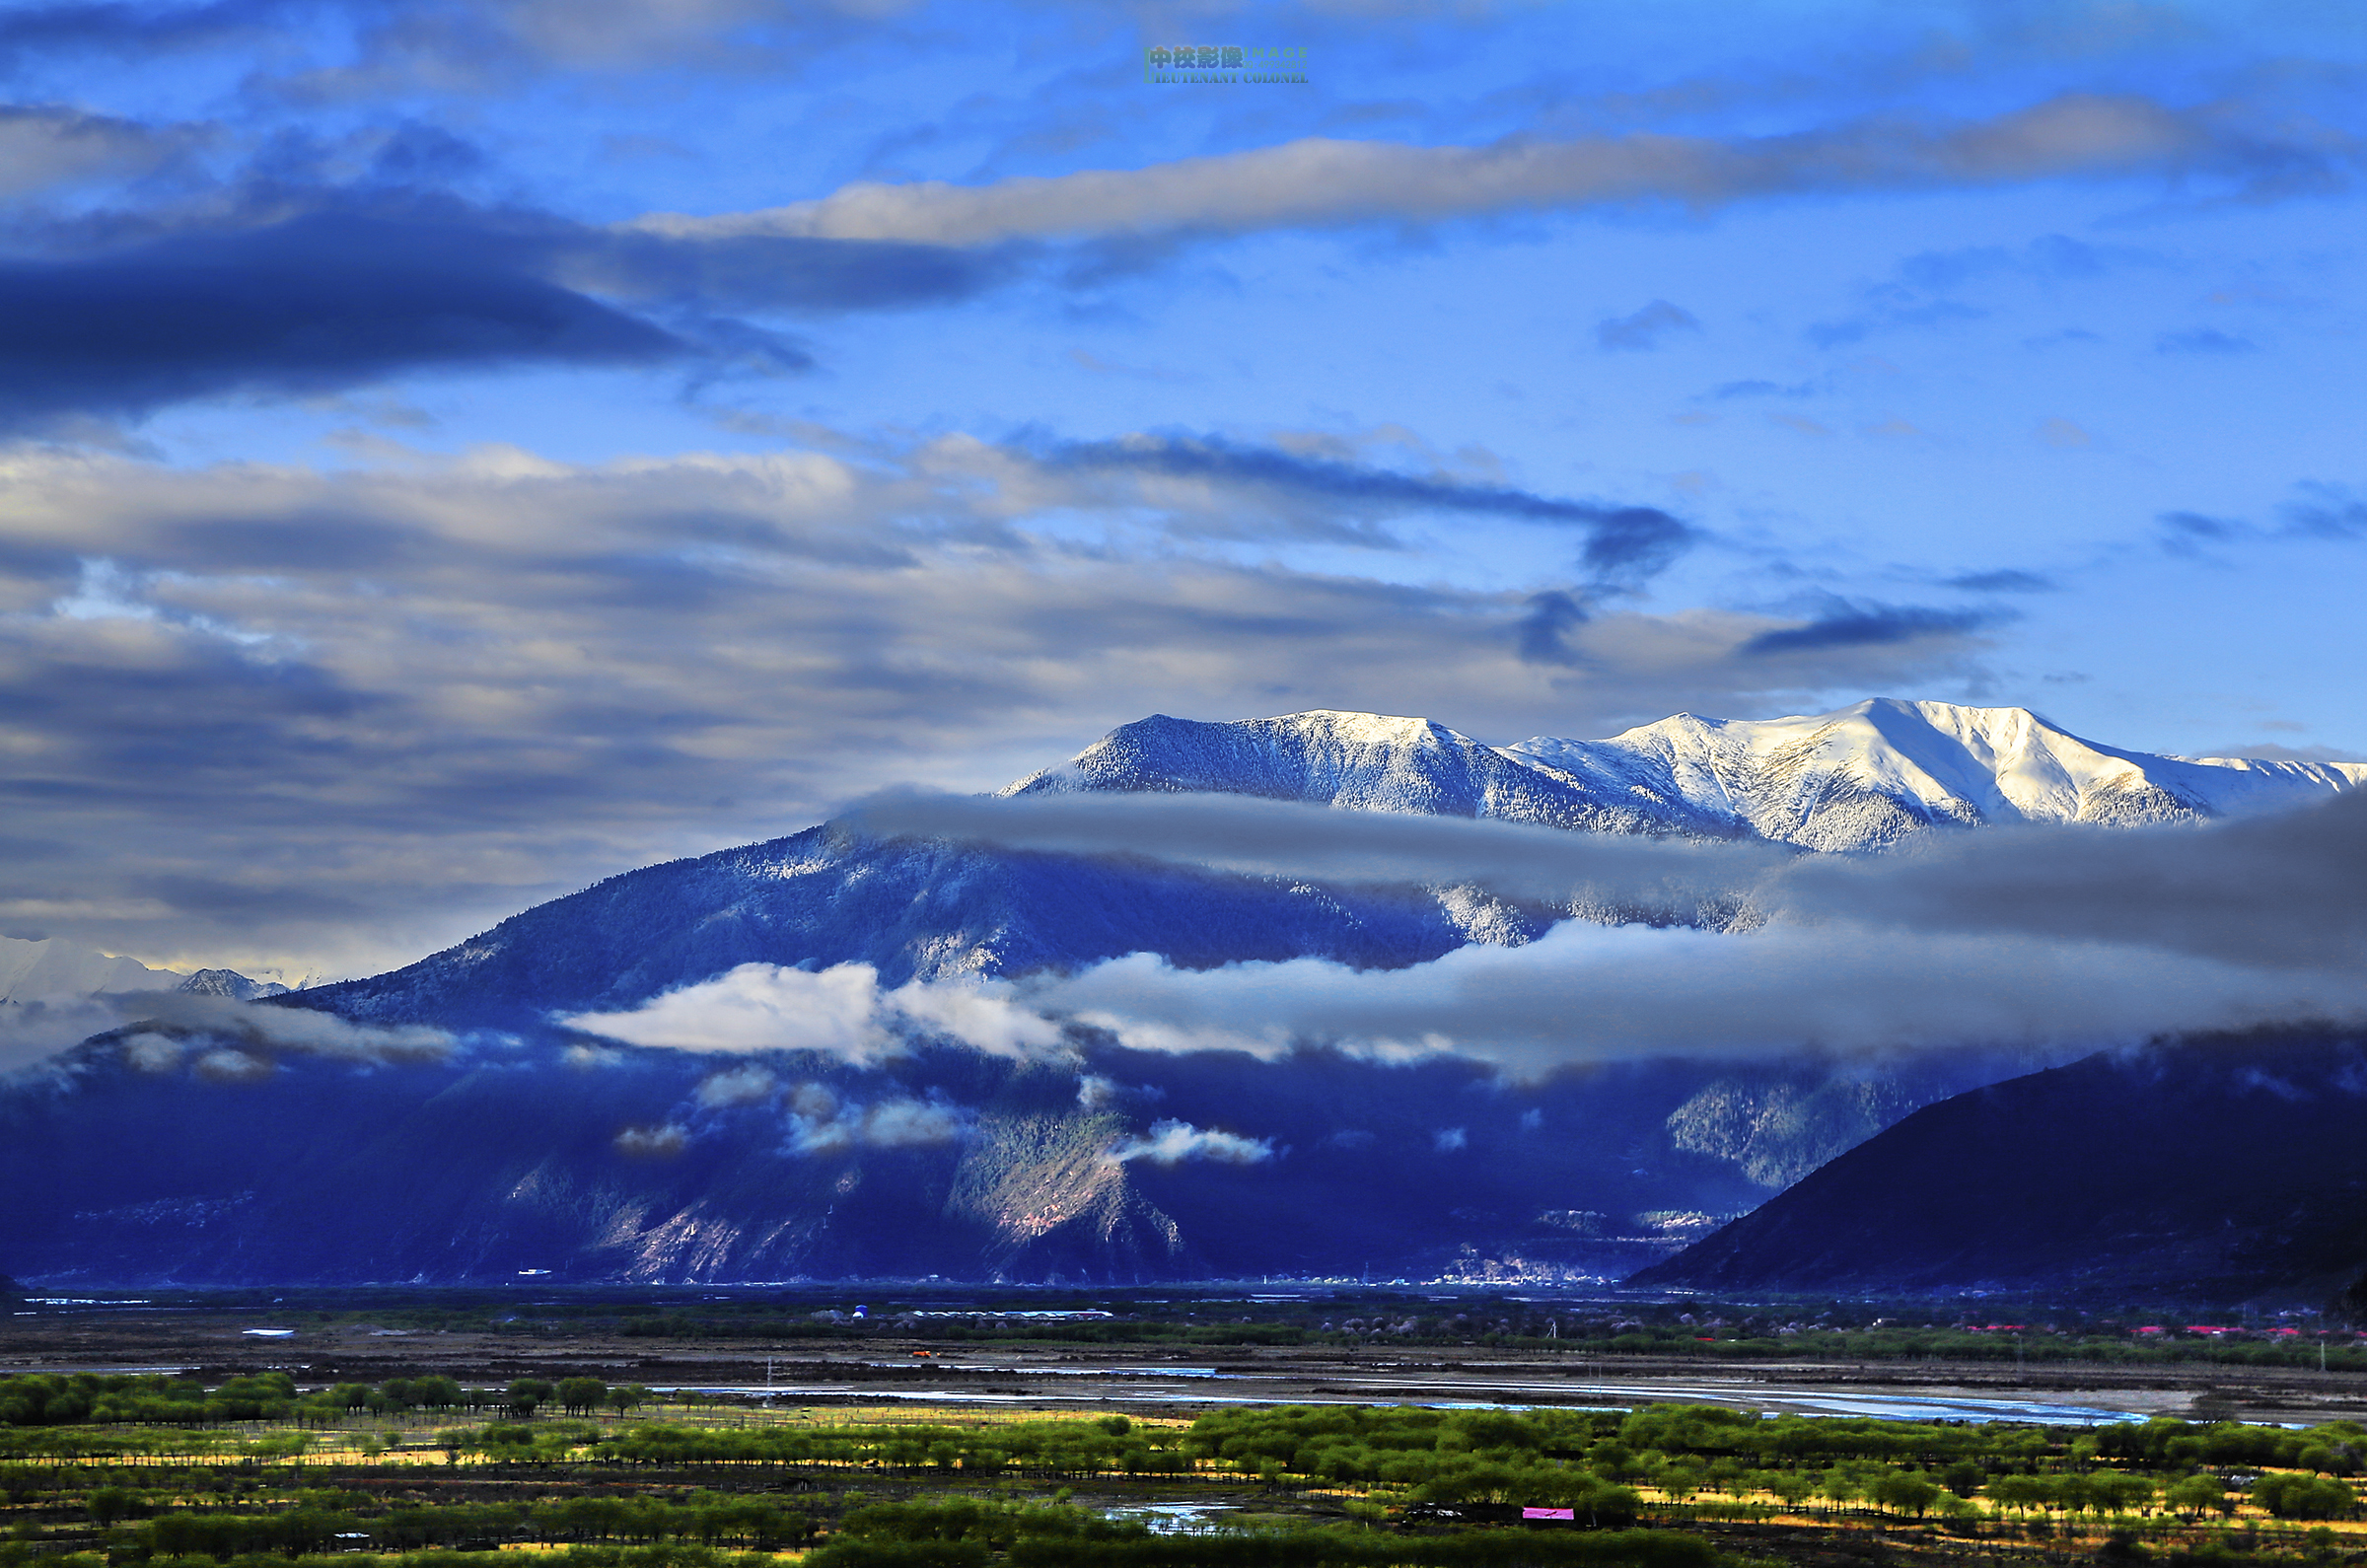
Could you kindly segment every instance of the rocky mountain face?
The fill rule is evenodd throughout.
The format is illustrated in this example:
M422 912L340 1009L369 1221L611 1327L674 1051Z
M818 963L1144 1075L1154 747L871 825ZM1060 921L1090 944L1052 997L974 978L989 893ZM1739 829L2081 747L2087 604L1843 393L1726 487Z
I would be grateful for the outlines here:
M392 973L271 1000L324 1018L314 1028L212 1037L205 1023L132 1025L0 1090L0 1180L19 1199L0 1266L24 1277L103 1281L477 1279L538 1267L571 1278L742 1279L895 1274L1009 1279L1300 1275L1545 1279L1616 1276L1673 1252L1917 1107L2038 1065L1977 1047L1880 1064L1676 1061L1605 1065L1542 1085L1513 1084L1458 1057L1407 1066L1306 1052L1276 1062L1224 1052L1139 1053L1078 1028L1060 1063L994 1058L927 1036L871 1065L785 1047L721 1059L588 1038L554 1020L623 1010L744 965L872 965L880 983L1059 971L1142 952L1187 968L1313 956L1364 968L1415 965L1472 942L1524 943L1574 911L1484 900L1453 888L1333 887L1163 864L881 838L826 823L789 837L619 875ZM2367 767L2162 758L2079 742L2025 712L1881 700L1821 716L1753 723L1677 717L1607 740L1485 745L1427 720L1324 712L1227 724L1146 718L1004 793L1215 791L1362 811L1491 818L1588 832L1776 840L1814 853L1877 850L1912 833L2030 819L2112 824L2242 815L2356 787ZM220 974L185 982L228 1005L256 999ZM413 1042L391 1052L353 1046L346 1024Z
M2131 1297L2235 1300L2270 1293L2323 1297L2367 1268L2367 1037L2311 1032L2195 1038L2117 1051L1970 1091L1912 1112L1672 1259L1639 1272L1635 1284L1736 1293L2090 1289Z
M437 1060L361 1064L251 1045L228 1063L196 1041L172 1060L149 1032L120 1031L0 1094L0 1184L13 1195L3 1250L9 1271L49 1285L499 1281L538 1268L560 1280L768 1280L883 1276L1049 1281L1293 1277L1612 1280L1664 1256L1767 1194L1746 1166L1799 1164L1762 1133L1729 1147L1671 1113L1709 1098L1722 1115L1760 1100L1786 1105L1829 1091L1832 1069L1795 1068L1785 1084L1713 1082L1686 1063L1630 1063L1538 1085L1510 1084L1458 1057L1399 1066L1315 1053L1279 1061L1090 1047L1078 1062L1032 1064L928 1046L863 1071L791 1054L720 1061L676 1051L485 1044ZM1908 1071L1905 1099L1928 1098L1962 1082Z

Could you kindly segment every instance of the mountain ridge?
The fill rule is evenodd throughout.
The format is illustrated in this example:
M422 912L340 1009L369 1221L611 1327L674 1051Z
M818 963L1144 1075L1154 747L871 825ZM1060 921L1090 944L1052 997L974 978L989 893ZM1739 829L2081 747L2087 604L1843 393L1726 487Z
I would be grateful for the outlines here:
M1404 967L1472 942L1522 943L1580 910L1473 899L1466 890L1318 888L1299 881L911 840L880 841L828 822L782 838L633 870L528 911L412 965L281 1000L368 1019L523 1027L552 1012L611 1012L751 962L810 967L868 962L884 982L1024 974L1153 951L1182 968L1313 956L1360 967ZM1542 739L1491 747L1430 719L1325 710L1237 722L1153 716L1121 726L1066 760L1009 783L997 795L1221 792L1360 811L1488 818L1586 832L1763 840L1824 854L1884 850L1921 831L1978 826L1992 820L2052 820L2106 827L2225 818L2301 804L2367 783L2367 764L2172 758L2086 743L2019 708L1980 708L1875 698L1828 714L1758 721L1669 718L1597 743Z
M1628 1280L1641 1287L1734 1293L2024 1291L2078 1285L2190 1300L2238 1300L2267 1292L2327 1295L2357 1278L2367 1256L2367 1040L2354 1033L2285 1029L2149 1042L1972 1089L1912 1110L1750 1212Z

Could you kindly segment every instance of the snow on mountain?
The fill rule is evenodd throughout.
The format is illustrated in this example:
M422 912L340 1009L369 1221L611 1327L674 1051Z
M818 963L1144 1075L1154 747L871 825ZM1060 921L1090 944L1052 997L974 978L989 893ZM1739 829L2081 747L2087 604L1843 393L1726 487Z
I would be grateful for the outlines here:
M110 993L169 989L248 1000L285 993L288 988L275 982L257 982L230 969L202 969L186 975L48 938L34 940L0 937L0 1004L70 1001Z
M256 981L237 971L224 968L201 968L179 979L174 989L189 994L222 997L238 1001L249 1001L286 994L293 988L277 981Z
M179 980L179 975L151 968L133 960L108 956L93 950L75 947L53 938L36 940L0 938L0 1002L20 1003L87 998L101 993L161 988Z
M2022 820L2124 825L2229 817L2295 806L2367 781L2367 764L2171 757L2116 748L2076 738L2022 708L1987 708L1880 698L1829 713L1759 721L1706 719L1684 713L1599 742L1542 737L1495 748L1427 719L1320 711L1229 724L1155 717L1124 726L1070 760L1010 785L1003 795L1079 791L1220 791L1367 811L1492 818L1594 831L1758 837L1828 852L1877 848L1928 827Z
M1427 719L1321 710L1235 723L1192 721L1158 715L1123 726L1064 763L1029 776L998 792L1005 796L1077 792L1223 792L1365 811L1498 819L1582 830L1635 833L1730 833L1732 828L1697 812L1687 800L1640 791L1603 788L1512 749L1490 747Z
M867 962L883 982L1067 969L1142 951L1190 968L1308 956L1367 968L1415 964L1474 941L1519 945L1567 911L1529 910L1452 888L1383 891L1058 855L1002 852L937 840L880 839L831 823L793 836L632 872L513 917L480 936L398 971L311 992L309 1004L367 1019L528 1028L554 1012L612 1012L752 962L812 968ZM1678 716L1602 741L1542 739L1494 748L1427 719L1324 711L1227 723L1155 716L1122 726L1073 757L1008 785L1003 796L1088 791L1230 793L1366 811L1499 819L1586 831L1775 840L1814 850L1869 850L1928 827L2025 820L2119 824L2218 817L2290 806L2358 785L2367 766L2160 757L2083 742L2022 710L1876 699L1826 715L1752 722Z
M1514 754L1607 785L1616 781L1680 795L1699 809L1760 836L1822 850L1870 849L1926 826L2022 820L2124 825L2235 816L2289 807L2356 786L2367 777L2367 765L2179 758L2126 750L2081 740L2023 710L1874 698L1831 713L1755 722L1677 716L1597 743L1539 738L1505 749Z
M1503 748L1507 753L1586 781L1600 791L1627 788L1650 798L1678 797L1703 815L1764 838L1827 851L1875 848L1926 827L2022 820L2125 825L2238 816L2296 806L2367 781L2367 764L2183 758L2125 750L2078 739L2022 708L1986 708L1884 698L1864 701L1833 712L1764 721L1714 720L1682 714L1598 742L1539 738Z

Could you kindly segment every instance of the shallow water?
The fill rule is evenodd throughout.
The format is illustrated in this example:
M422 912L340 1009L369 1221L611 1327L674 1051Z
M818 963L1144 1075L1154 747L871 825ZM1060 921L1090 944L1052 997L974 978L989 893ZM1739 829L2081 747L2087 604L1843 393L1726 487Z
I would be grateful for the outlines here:
M1205 1532L1221 1525L1224 1515L1238 1508L1235 1503L1190 1503L1186 1504L1153 1504L1104 1510L1104 1517L1118 1521L1141 1520L1156 1534L1184 1534Z
M1856 1416L1899 1421L2005 1422L2053 1425L2093 1425L2143 1419L2127 1411L2025 1399L1876 1393L1854 1390L1739 1383L1556 1383L1547 1384L1397 1384L1362 1397L1337 1390L1283 1390L1257 1395L1219 1393L1204 1388L1159 1389L1128 1387L1113 1395L966 1390L882 1390L855 1385L725 1385L653 1388L653 1392L690 1392L777 1398L853 1397L924 1403L1036 1404L1100 1404L1112 1397L1128 1402L1251 1405L1283 1403L1404 1406L1443 1409L1628 1409L1641 1402L1706 1403L1778 1414ZM1166 1377L1249 1382L1244 1376L1205 1369L1062 1369L1061 1376ZM1038 1378L1046 1369L984 1368ZM1551 1398L1522 1399L1522 1393L1552 1394ZM1481 1392L1501 1395L1494 1398L1470 1397Z

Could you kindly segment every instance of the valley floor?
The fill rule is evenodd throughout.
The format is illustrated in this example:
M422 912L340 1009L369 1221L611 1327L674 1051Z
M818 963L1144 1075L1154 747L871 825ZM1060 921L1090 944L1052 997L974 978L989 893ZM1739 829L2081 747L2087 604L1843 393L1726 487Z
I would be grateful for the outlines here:
M1168 1347L917 1343L911 1335L679 1346L598 1334L418 1330L341 1321L257 1332L251 1312L17 1317L0 1329L0 1565L92 1568L144 1563L453 1568L471 1550L545 1553L547 1568L753 1568L808 1557L812 1568L1178 1568L1565 1564L1594 1568L1959 1568L1963 1565L2367 1563L2367 1512L2345 1474L2367 1447L2367 1375L2273 1369L1863 1363L1704 1368L1680 1358L1606 1358L1475 1346L1384 1350L1234 1346L1192 1362ZM270 1411L197 1417L185 1402L277 1388ZM1522 1501L1567 1506L1602 1530L1520 1524ZM464 1401L414 1402L426 1384L448 1378L480 1390ZM2155 1414L2228 1425L2087 1429ZM2266 1424L2337 1422L2320 1437ZM1744 1412L1829 1418L1765 1422Z
M1599 1408L1676 1401L1778 1413L2079 1424L2154 1416L2292 1424L2367 1419L2367 1372L2200 1363L2119 1364L1891 1360L1703 1363L1699 1359L1472 1346L1203 1346L955 1341L920 1334L675 1342L550 1327L499 1332L403 1330L344 1321L262 1338L251 1330L276 1319L249 1312L21 1317L0 1325L0 1371L182 1371L207 1379L287 1368L307 1383L363 1382L435 1374L501 1385L520 1377L589 1376L666 1390L693 1390L816 1403L892 1400L1053 1411L1083 1407L1176 1414L1242 1404L1314 1403Z

